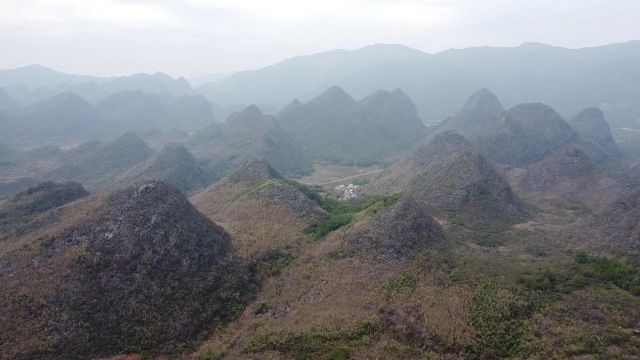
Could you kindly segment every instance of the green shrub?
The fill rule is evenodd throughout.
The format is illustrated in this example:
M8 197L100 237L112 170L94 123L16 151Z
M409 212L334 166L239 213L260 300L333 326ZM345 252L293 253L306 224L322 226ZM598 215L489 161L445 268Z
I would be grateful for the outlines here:
M571 287L578 289L580 289L584 288L589 285L589 282L587 278L581 274L577 274L571 278L568 283Z
M411 293L415 290L417 283L416 277L409 273L404 272L397 277L391 280L385 287L386 292L388 297Z
M601 354L605 351L606 345L606 340L598 336L581 336L576 339L573 347L569 350L567 355L572 355Z
M254 311L254 315L259 315L267 313L269 311L269 307L268 305L264 303L259 303L261 304L257 305L255 310Z
M539 291L553 291L558 290L559 285L565 282L565 277L548 269L541 272L530 274L532 273L521 275L517 279L519 283L525 286L528 290Z
M578 252L575 257L575 262L579 264L585 264L591 262L592 258L590 255L585 252L581 252L583 251L579 252Z
M210 349L201 355L196 358L199 360L218 360L223 358L225 354L224 351Z
M343 348L336 348L329 354L328 358L331 360L346 360L350 359L351 355L350 357L351 352L349 349Z
M640 271L634 266L625 264L618 260L601 257L593 256L583 252L578 252L575 257L574 263L569 269L563 270L551 270L547 269L539 272L522 274L517 277L518 283L522 285L527 289L533 291L543 291L566 292L591 286L612 284L637 296L640 295Z
M601 284L613 284L636 295L640 295L640 273L637 268L623 263L615 259L610 259L603 257L592 256L580 251L575 258L575 264L573 270L578 273L574 276L573 280L584 287L586 283Z
M251 264L250 269L254 274L258 274L264 276L276 276L280 275L282 270L294 260L294 256L280 249L272 249L262 255Z
M345 225L349 224L352 220L354 213L344 213L342 214L331 214L327 217L321 220L304 231L306 234L310 234L318 238L319 238Z
M482 279L475 291L472 303L472 311L471 324L476 332L476 342L471 350L471 358L480 359L499 359L516 357L523 354L529 335L528 319L533 315L533 305L513 288L502 286L494 280Z

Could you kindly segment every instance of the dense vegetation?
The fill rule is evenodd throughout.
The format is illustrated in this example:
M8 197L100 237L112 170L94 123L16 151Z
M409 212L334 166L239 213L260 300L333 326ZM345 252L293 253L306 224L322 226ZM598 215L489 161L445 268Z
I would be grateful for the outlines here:
M371 195L345 200L341 200L330 194L321 195L318 191L302 184L296 185L323 209L328 212L328 216L304 231L309 234L317 238L319 238L343 226L348 225L352 221L355 214L368 209L375 213L379 210L373 207L387 208L398 202L398 195Z
M551 291L566 292L594 286L615 286L636 296L640 296L640 269L637 263L638 259L633 257L625 262L615 259L590 255L584 252L580 252L576 254L574 263L567 269L563 271L548 270L532 274L523 274L518 281L531 290L538 291Z

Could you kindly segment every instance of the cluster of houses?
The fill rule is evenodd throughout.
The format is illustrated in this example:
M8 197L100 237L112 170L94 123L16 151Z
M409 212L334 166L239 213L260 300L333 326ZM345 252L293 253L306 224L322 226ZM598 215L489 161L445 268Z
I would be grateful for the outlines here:
M351 199L357 197L357 195L356 191L359 187L359 185L355 185L351 183L347 184L342 184L335 187L335 190L339 192L340 194L340 198L344 200Z

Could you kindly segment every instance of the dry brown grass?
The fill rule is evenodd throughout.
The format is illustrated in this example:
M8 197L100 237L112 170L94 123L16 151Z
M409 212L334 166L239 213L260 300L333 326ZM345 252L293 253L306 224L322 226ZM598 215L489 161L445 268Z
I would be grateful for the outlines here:
M5 341L1 342L14 344L16 348L2 350L6 354L14 354L36 349L46 349L50 342L41 326L39 317L50 317L54 315L40 314L46 307L40 308L57 294L67 272L60 270L68 269L70 264L85 252L85 246L81 244L66 247L52 258L43 253L47 240L52 238L92 217L103 204L104 196L96 195L88 197L36 216L33 221L36 222L48 216L56 216L56 221L44 227L34 227L32 231L21 236L11 237L4 241L0 249L0 257L11 264L11 270L19 272L20 276L12 276L12 274L0 274L0 301L1 311L16 315L22 321L18 323L6 323L1 327L4 335L25 340L18 343ZM0 359L6 358L0 355Z
M232 237L235 246L239 254L245 258L250 258L267 250L300 245L302 241L308 241L308 237L303 234L303 230L309 226L308 220L297 218L288 206L261 199L246 199L241 202L232 204L221 212L210 217L226 229Z
M439 338L445 347L462 348L469 343L472 336L468 324L468 304L470 291L467 287L451 284L444 280L447 276L442 272L443 260L436 252L426 255L412 263L391 261L382 263L376 254L361 253L348 256L339 256L345 247L345 234L355 231L364 231L372 226L370 219L363 216L358 222L333 232L321 240L300 242L295 250L296 260L280 276L269 279L253 304L248 307L239 319L204 343L194 357L202 356L208 352L222 350L226 358L279 358L280 354L271 352L255 354L247 353L246 349L252 341L266 335L307 334L324 333L351 328L366 321L392 323L394 336L382 335L366 344L360 344L352 353L352 358L370 358L371 350L381 346L385 349L377 358L394 358L399 344L395 336L403 337L402 326L413 327L412 321L416 321L430 336ZM402 297L389 297L388 284L405 271L421 273L417 286L412 293ZM261 314L255 314L261 306L268 310Z

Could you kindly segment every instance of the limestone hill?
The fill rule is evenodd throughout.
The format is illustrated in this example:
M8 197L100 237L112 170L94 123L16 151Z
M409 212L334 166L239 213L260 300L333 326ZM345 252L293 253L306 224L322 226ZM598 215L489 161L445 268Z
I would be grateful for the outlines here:
M146 145L135 133L129 132L109 143L89 142L67 152L62 166L42 175L41 178L62 181L75 180L92 189L99 189L113 187L114 181L120 173L145 161L153 155L153 150Z
M535 103L517 105L499 116L474 142L480 152L495 161L512 166L523 167L541 160L568 142L575 136L575 132L568 123L561 118L552 108L543 104Z
M454 131L464 136L472 142L478 137L482 137L486 127L491 127L500 114L504 112L504 108L496 96L489 89L481 89L474 93L469 98L456 114L440 123L428 137L431 138L440 133L446 131Z
M301 144L308 156L316 160L342 163L351 165L355 161L364 164L381 161L397 152L411 147L427 130L417 115L415 107L410 98L399 89L392 92L378 91L356 102L352 97L339 87L331 87L307 103L293 102L279 113L277 117L281 126Z
M253 105L241 111L230 115L225 124L214 124L202 130L194 135L189 145L190 150L200 158L210 159L208 166L210 172L221 177L246 162L259 158L265 158L279 172L287 176L295 177L310 173L312 169L311 165L298 143L293 139L278 125L273 116L263 114L257 106Z
M355 226L344 235L346 240L354 253L369 254L382 259L409 259L427 249L445 249L449 246L444 231L436 221L426 210L424 205L411 198L405 198L379 214Z
M169 143L163 147L161 151L153 156L143 163L124 173L118 181L125 184L144 179L148 180L153 179L158 179L166 181L179 187L182 191L189 192L203 187L207 185L209 181L208 175L202 170L193 156L184 145L177 143Z
M605 153L614 158L619 158L622 154L615 142L611 133L611 130L601 110L595 107L591 107L582 111L569 121L569 122L582 138L598 145Z
M450 132L443 132L432 139L430 143L419 148L410 156L401 162L391 167L382 175L370 184L370 192L402 192L429 207L435 214L468 224L478 225L494 223L512 223L522 220L525 216L524 205L513 193L509 185L490 163L485 160L463 136Z
M55 211L61 212L60 219L49 226L6 240L0 256L2 271L0 275L0 315L2 319L0 338L4 358L93 358L132 352L152 354L181 351L180 347L205 334L214 326L230 319L246 300L252 285L232 256L230 239L224 230L199 213L175 187L158 181L139 184L106 196L93 197L90 201L77 202Z

